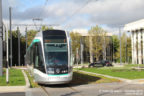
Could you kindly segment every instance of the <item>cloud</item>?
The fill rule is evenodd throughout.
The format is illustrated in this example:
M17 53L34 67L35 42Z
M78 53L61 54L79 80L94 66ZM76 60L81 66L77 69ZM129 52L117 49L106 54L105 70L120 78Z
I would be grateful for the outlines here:
M103 2L99 2L91 3L84 9L83 13L90 14L91 14L90 17L90 21L92 22L96 22L100 24L107 24L109 26L122 25L127 23L133 21L144 18L143 9L144 9L144 5L143 0L124 0L126 1L120 0L104 0Z
M22 9L24 3L28 3L29 2L24 2L25 0L23 2L20 0L11 0L14 2L19 2L12 5L19 6L13 8L13 17L14 21L20 21L20 23L25 22L23 21L31 22L33 17L34 18L40 17L44 19L43 22L45 23L54 24L58 24L62 25L71 26L71 28L88 28L97 24L102 26L105 25L108 27L110 27L106 29L114 28L114 29L118 27L119 25L123 25L132 21L133 21L144 18L144 12L143 14L144 5L143 0L124 0L126 1L120 0L71 0L68 2L65 0L59 0L53 1L49 0L47 6L43 6L42 4L38 5L38 3L34 6L29 5L29 7L25 7ZM4 18L8 20L8 8L6 8L4 12ZM9 0L4 0L5 2ZM3 5L6 6L6 5L7 4ZM39 1L34 1L37 2Z
M45 6L42 5L36 6L29 8L26 9L22 11L17 8L13 8L12 12L13 16L13 19L24 20L26 20L39 17L46 19L51 19L51 21L55 21L57 20L62 22L63 21L69 16L73 13L73 11L77 9L78 6L74 6L76 5L73 3L71 3L65 2L61 4L57 4ZM4 14L4 18L7 19L8 19L8 13L6 14ZM73 6L73 8L69 7L72 6Z

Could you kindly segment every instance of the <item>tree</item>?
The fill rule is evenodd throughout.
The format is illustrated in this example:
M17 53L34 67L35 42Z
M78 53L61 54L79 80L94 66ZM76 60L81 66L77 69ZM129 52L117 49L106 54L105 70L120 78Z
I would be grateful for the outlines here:
M122 62L126 62L126 57L127 59L126 55L127 55L126 49L127 51L126 47L127 49L126 45L127 47L127 35L124 33L126 32L124 32L121 37L121 50L122 58Z
M130 63L132 59L132 53L131 49L132 51L131 46L131 37L128 37L127 40L127 62L129 62Z
M12 61L13 61L12 64L13 66L18 65L18 31L16 30L17 31L12 31ZM11 48L9 45L10 48L9 49ZM9 63L10 63L10 62L9 61Z
M89 36L84 36L86 37L83 37L84 51L85 56L84 54L85 58L84 56L86 62L89 62L90 58L89 60L89 45L90 47L89 42Z
M99 57L103 54L101 54L103 50L103 46L102 46L104 42L104 39L106 35L105 31L100 27L97 25L96 26L91 28L89 31L89 36L90 44L89 42L90 46L89 44L90 48L90 62L93 62L93 56L95 56L97 62L99 59Z
M121 41L122 53L122 62L126 62L124 63L129 62L131 61L131 38L126 35L126 33L123 33L121 37Z
M113 58L116 62L117 58L118 60L120 56L119 53L119 46L120 48L119 43L120 42L118 36L117 35L113 35L112 37L113 47Z
M27 33L27 40L28 38L27 42L28 46L29 46L37 33L37 31L35 30L29 30Z
M103 56L103 60L106 60L107 53L106 55L107 51L106 53L107 49L106 51L108 44L109 46L110 41L110 37L106 35L108 34L107 33L104 29L103 32L100 34L102 34L101 38L103 42L102 47Z
M12 43L12 52L14 53L12 54L12 60L13 61L12 64L13 66L18 65L18 31L17 30L12 31L12 41L13 43ZM21 35L20 36L21 39L20 39L20 47L21 47L20 50L21 53L20 54L22 55L20 56L21 61L20 64L22 65L22 64L24 64L24 56L26 51L25 49L25 37ZM10 49L10 45L9 45L9 49ZM10 39L9 39L10 42ZM9 51L11 51L9 50ZM9 53L10 54L10 52ZM10 43L9 43L10 44ZM10 62L9 63L10 63Z
M53 27L42 26L42 31L47 30L53 30Z
M113 56L115 60L119 62L120 58L120 46L119 43L121 38L121 48L122 62L131 62L131 38L126 35L126 33L123 33L121 37L120 38L119 40L118 37L119 36L114 35L113 38Z
M78 56L77 51L80 50L80 44L81 34L80 34L76 32L74 33L75 32L71 32L70 35L72 42L71 41L72 45L72 52L76 60L77 54Z

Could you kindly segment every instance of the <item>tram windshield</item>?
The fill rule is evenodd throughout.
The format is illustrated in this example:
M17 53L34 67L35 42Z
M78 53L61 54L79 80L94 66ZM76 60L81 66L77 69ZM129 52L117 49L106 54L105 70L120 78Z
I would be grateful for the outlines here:
M44 38L44 42L45 56L45 61L47 65L47 67L52 67L65 66L65 68L68 64L68 56L67 45L66 41L65 36L47 36L47 38Z

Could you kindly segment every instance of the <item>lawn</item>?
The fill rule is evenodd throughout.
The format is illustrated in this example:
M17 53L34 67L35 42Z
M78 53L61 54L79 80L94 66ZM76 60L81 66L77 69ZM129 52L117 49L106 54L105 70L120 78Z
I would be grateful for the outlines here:
M138 71L140 70L132 69L130 65L128 66L119 68L115 68L109 67L111 68L104 68L106 67L102 68L84 68L79 70L81 70L90 72L103 74L106 75L110 75L111 76L124 78L129 79L140 79L144 78L144 70Z
M29 76L31 75L27 72L29 71L25 71L29 80L30 83L30 87L33 88L39 87L39 85L35 82L34 81L34 77L33 76Z
M104 76L99 76L88 74L83 73L76 71L74 71L73 74L73 78L71 82L68 84L73 85L80 85L87 84L102 83L107 83L116 82L120 82L120 80L111 78L103 77ZM38 84L34 82L34 78L30 76L28 72L26 71L25 71L29 79L31 89L32 88L39 87L39 85Z
M138 67L139 66L140 67L144 67L144 64L127 64L123 67L125 68Z
M0 76L0 86L23 86L27 83L25 83L25 79L21 70L19 69L15 69L11 68L9 71L9 82L7 85L6 80L6 71L4 68L3 75L1 78Z
M74 71L73 75L73 79L70 83L70 84L75 85L81 85L86 84L97 83L95 84L100 83L106 83L117 82L121 82L119 80L111 78L107 78L107 77L100 76L89 74L82 73L80 72Z

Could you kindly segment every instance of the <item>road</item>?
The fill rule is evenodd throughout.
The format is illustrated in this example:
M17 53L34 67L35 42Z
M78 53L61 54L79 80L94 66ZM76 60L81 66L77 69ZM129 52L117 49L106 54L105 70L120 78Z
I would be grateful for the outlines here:
M27 90L26 96L143 96L144 94L144 85L121 83L105 83L101 84L93 84L77 85L58 85L44 86L40 87L42 88L38 88L30 89L28 92Z

